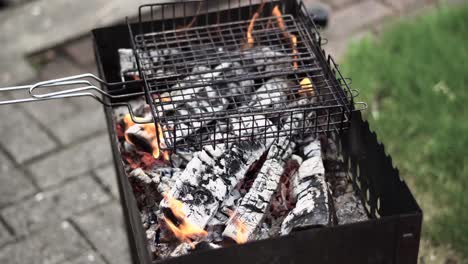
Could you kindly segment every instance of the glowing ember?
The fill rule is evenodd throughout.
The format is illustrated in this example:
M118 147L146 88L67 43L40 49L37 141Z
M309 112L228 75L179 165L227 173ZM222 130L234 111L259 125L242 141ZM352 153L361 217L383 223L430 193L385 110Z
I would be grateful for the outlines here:
M289 39L290 43L291 41L291 46L294 60L298 59L297 53L298 55L297 46L297 37L294 35L287 32L287 29L284 20L283 20L281 11L279 9L278 5L277 5L273 8L272 13L276 18L278 26L282 31L283 33L284 38ZM298 62L294 61L293 64L294 69L298 69Z
M308 95L309 96L314 96L315 94L315 90L310 79L307 77L300 82L301 90L300 88L299 93Z
M164 160L168 161L170 153L167 150L163 151L160 150L160 145L163 146L164 142L162 127L158 123L158 127L156 130L154 123L147 123L143 124L136 124L144 130L151 139L152 154L155 159L158 159L162 156ZM130 114L126 114L123 120L125 124L125 129L127 129L135 124L131 118ZM129 143L133 145L133 142L129 138L127 133L125 133L125 140ZM158 136L156 135L156 131L158 131Z
M247 242L248 240L247 227L245 223L236 216L234 212L230 211L228 211L228 212L236 226L237 227L235 241L239 244L243 244Z
M183 203L164 192L164 198L167 203L173 214L180 224L178 226L169 219L165 217L163 219L168 227L178 240L190 244L194 248L193 240L200 240L204 238L208 235L207 231L189 222L183 210Z

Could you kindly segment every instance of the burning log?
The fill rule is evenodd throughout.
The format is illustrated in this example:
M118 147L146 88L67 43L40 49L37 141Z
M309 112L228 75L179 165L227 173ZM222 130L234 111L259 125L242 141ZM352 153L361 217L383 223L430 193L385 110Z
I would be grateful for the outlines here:
M180 176L173 187L168 194L181 201L183 205L182 209L189 221L200 228L204 228L217 211L219 206L238 183L243 178L250 166L262 156L271 144L271 140L266 140L266 144L256 141L243 141L227 146L223 144L218 145L214 148L211 146L205 146L202 151L195 153L194 156ZM268 133L272 133L275 131L270 122L265 128L272 131ZM167 208L170 206L163 201L160 205L161 208ZM254 124L250 124L251 129L258 128ZM262 120L267 120L264 116Z
M318 226L326 226L331 223L332 215L330 203L328 187L324 175L325 171L322 160L320 142L319 140L314 140L309 145L304 148L304 155L306 158L299 168L297 176L294 183L294 190L296 198L296 206L286 217L283 222L281 228L281 235L289 234L293 229L297 229Z
M169 193L184 203L183 209L189 221L202 228L204 228L208 222L215 214L219 206L233 188L244 176L248 169L267 149L264 145L258 142L248 142L244 141L237 144L233 144L230 151L226 150L224 146L218 146L214 149L210 146L205 147L202 151L195 154L193 159L188 164L186 168ZM163 202L160 206L167 209L167 204Z
M292 154L295 144L289 136L283 135L277 139L268 152L267 157L260 170L252 186L247 194L242 199L228 223L223 235L239 242L239 236L244 237L248 240L253 238L252 236L263 220L266 212L269 207L274 193L278 190L280 179L284 172L286 159ZM301 127L305 119L304 113L300 112L288 117L282 130L286 131L291 130L295 132L295 128ZM308 100L304 99L293 103L300 105L307 104Z
M242 199L239 205L228 222L226 228L223 233L223 236L236 240L239 244L245 242L252 238L252 235L261 223L268 208L273 195L278 188L280 178L284 171L285 160L291 155L294 147L294 143L290 141L288 137L281 137L271 147L267 154L267 158L259 172L250 190Z

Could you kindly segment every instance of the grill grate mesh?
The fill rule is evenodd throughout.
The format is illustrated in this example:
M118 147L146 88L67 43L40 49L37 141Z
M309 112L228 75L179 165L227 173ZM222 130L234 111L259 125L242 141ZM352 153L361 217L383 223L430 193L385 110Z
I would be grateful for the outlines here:
M323 63L317 56L317 50L306 24L287 14L282 15L286 31L297 37L297 45L293 46L277 23L277 17L271 16L263 16L255 21L252 33L255 43L249 47L246 38L250 20L243 20L186 27L173 25L172 29L132 35L134 51L137 55L141 77L145 80L147 92L157 126L161 130L164 140L163 147L167 148L203 146L209 144L227 143L250 139L263 140L284 135L301 135L331 131L338 131L347 127L352 107L348 92L344 92L340 84L334 76L326 73ZM293 121L297 115L304 121L299 125L286 124Z

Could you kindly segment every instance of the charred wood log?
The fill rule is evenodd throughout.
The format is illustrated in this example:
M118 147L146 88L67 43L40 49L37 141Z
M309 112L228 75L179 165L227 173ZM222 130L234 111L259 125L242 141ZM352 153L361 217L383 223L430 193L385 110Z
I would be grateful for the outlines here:
M204 228L217 211L220 205L232 190L244 176L249 168L268 148L271 143L267 139L267 144L257 141L244 141L227 146L223 144L215 147L207 146L201 151L196 153L176 182L168 194L184 203L183 209L188 221L201 228ZM169 207L163 200L160 208Z
M223 236L228 237L235 240L238 236L240 231L238 227L240 221L244 226L243 235L247 240L251 239L254 232L260 225L270 204L273 194L278 188L280 178L284 171L284 165L286 160L292 153L294 147L292 142L286 137L282 137L270 147L267 157L254 182L248 193L242 199L239 205L228 222L226 228L223 233Z
M331 203L328 187L324 175L325 172L322 160L320 144L319 140L313 140L304 150L306 159L299 168L297 176L294 182L294 191L296 198L296 206L286 217L283 222L281 228L281 234L286 235L295 229L299 229L317 226L326 226L331 224L332 216Z
M235 239L237 235L239 222L246 227L242 231L247 240L251 240L256 229L260 227L274 194L278 189L281 176L284 172L286 159L291 155L294 148L294 144L289 136L289 133L282 133L281 135L269 150L268 155L255 180L250 190L242 199L239 205L233 215L230 219L224 232L223 236ZM294 129L301 127L307 120L303 114L309 115L309 113L298 112L287 117L282 128L283 131L292 131L291 137L298 132ZM308 103L307 99L294 102L294 104L303 105Z

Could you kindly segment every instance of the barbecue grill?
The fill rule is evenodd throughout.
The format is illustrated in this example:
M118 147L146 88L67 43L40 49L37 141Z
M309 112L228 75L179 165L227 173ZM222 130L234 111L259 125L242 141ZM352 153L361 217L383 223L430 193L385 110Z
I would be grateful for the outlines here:
M0 102L2 104L58 99L67 97L90 96L104 104L128 233L134 263L152 263L134 194L125 171L117 138L116 123L112 108L123 106L128 108L133 122L139 124L153 122L158 134L158 144L162 149L173 150L192 148L198 150L208 146L226 145L253 140L265 141L285 137L305 138L318 135L336 137L348 173L370 219L352 224L308 227L303 230L296 229L288 235L214 250L199 250L185 256L165 260L161 263L201 263L205 262L246 263L336 263L340 262L363 263L417 263L422 216L421 210L381 144L359 112L366 105L354 101L357 92L349 87L349 79L343 77L332 57L326 55L322 47L323 41L303 1L278 1L231 0L211 2L189 1L140 6L138 22L93 30L96 57L100 78L87 74L43 82L32 85L7 88L3 90L30 90L31 98ZM129 100L143 96L151 112L151 119L139 117ZM131 49L130 66L123 70L117 55L122 48ZM56 87L66 87L62 90L39 92ZM281 14L273 15L277 5Z

